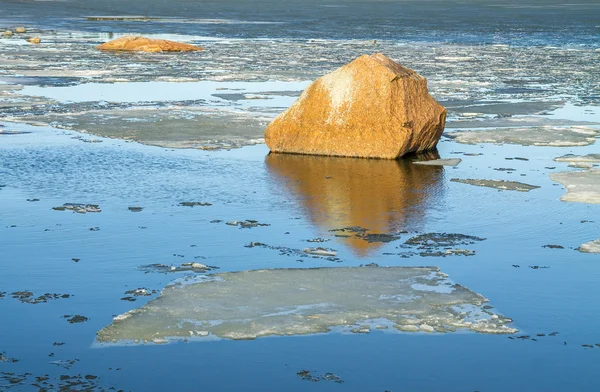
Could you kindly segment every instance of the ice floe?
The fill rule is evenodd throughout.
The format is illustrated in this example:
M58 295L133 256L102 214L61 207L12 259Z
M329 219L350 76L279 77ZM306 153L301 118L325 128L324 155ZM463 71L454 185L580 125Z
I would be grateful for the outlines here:
M278 269L230 272L210 275L194 283L177 283L166 287L159 297L143 306L116 317L113 322L97 333L97 343L133 342L150 342L181 338L204 338L249 339L272 335L297 335L329 332L333 330L349 332L359 326L367 332L371 326L387 324L405 332L448 332L463 329L484 333L509 334L518 331L508 325L512 320L491 311L487 299L463 286L454 283L436 267L348 267L342 268Z

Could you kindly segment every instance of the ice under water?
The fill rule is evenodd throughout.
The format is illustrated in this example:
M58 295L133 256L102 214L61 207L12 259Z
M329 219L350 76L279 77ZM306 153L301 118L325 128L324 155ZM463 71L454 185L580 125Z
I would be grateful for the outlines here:
M599 238L600 213L594 203L561 201L566 188L550 178L561 172L580 177L579 170L553 158L567 155L592 156L599 153L596 140L600 122L599 2L477 1L362 1L236 2L76 0L27 2L0 0L0 32L23 24L28 32L0 38L0 361L0 390L199 390L306 390L597 391L600 387L596 372L600 364L597 255L576 250ZM303 268L346 276L351 271L425 270L433 264L449 276L438 289L457 283L469 299L488 298L491 302L466 309L490 318L506 314L519 333L499 335L460 329L454 333L415 333L412 324L384 329L384 319L318 334L261 337L253 340L212 339L207 327L171 344L93 344L99 331L109 331L116 316L167 301L159 292L211 287L190 284L207 275L207 269L179 268L196 263L213 267L212 276L241 276L258 270L279 271L288 282ZM447 134L468 135L470 145L445 136L433 155L388 162L271 155L260 141L266 123L296 98L305 84L364 53L381 52L426 76L433 96L449 109ZM109 54L96 51L93 46L124 34L140 34L200 44L206 51L181 55ZM443 238L445 232L487 239L476 243L431 247L407 244L410 238ZM457 183L451 179L490 184L523 183L539 187L523 193ZM101 211L83 214L52 209L67 203L98 205ZM463 159L457 167L413 165L413 159ZM264 297L261 304L288 302L285 297ZM354 282L333 278L333 287L354 286ZM335 258L302 251L318 247ZM40 45L30 45L25 38L40 36ZM327 375L310 382L305 373ZM251 310L262 309L245 294ZM180 327L187 321L179 317L173 325ZM250 287L244 280L233 291ZM227 225L235 221L261 224ZM490 138L476 140L478 131ZM118 15L148 17L137 20ZM359 267L374 263L383 267ZM144 268L156 264L167 268Z
M327 332L335 327L358 327L366 324L365 332L370 329L369 324L387 328L390 323L400 330L405 330L431 332L451 332L461 328L486 333L511 334L518 330L505 326L511 320L480 308L488 300L459 285L453 285L439 269L428 267L421 268L399 267L392 268L360 267L359 268L277 269L234 272L212 275L196 283L177 284L167 287L160 296L139 309L117 316L112 324L98 332L97 341L106 343L122 341L162 342L166 338L206 336L236 339L250 339L272 335L297 335Z

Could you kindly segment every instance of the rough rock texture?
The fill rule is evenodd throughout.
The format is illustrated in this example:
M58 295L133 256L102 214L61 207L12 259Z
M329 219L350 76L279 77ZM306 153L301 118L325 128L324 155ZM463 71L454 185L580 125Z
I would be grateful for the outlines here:
M132 51L155 52L183 52L204 50L203 48L193 45L166 40L144 38L140 36L124 36L95 47L100 50L119 51Z
M346 65L318 79L308 87L291 107L276 118L266 129L265 137L268 147L274 152L338 156L394 159L410 152L416 152L434 149L444 129L446 110L431 97L427 90L427 80L414 71L402 66L382 54L378 53L373 55L363 55Z

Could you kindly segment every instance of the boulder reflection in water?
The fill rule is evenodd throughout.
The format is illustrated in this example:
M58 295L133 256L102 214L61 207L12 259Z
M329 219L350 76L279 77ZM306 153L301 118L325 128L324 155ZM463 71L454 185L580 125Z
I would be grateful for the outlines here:
M370 233L388 233L400 230L417 230L422 227L429 208L433 206L439 207L444 189L443 182L444 168L440 166L430 166L412 165L411 160L434 159L440 158L436 151L428 153L427 157L419 156L412 156L399 160L387 160L329 157L271 153L266 158L266 166L274 181L283 186L306 211L312 222L322 229L329 230L358 226L368 229ZM370 243L358 237L352 236L343 241L359 256L367 256L370 252L380 247L382 243Z

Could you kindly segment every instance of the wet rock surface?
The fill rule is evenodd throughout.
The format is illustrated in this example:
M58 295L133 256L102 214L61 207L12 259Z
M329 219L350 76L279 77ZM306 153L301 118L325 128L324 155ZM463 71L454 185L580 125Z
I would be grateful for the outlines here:
M453 178L449 181L455 182L477 186L484 187L493 188L501 190L507 190L523 192L528 192L534 189L540 188L540 186L532 185L515 181L499 180L475 179L465 179Z

